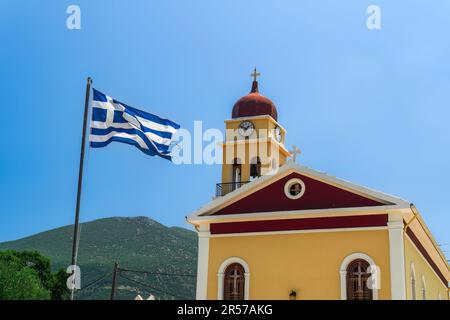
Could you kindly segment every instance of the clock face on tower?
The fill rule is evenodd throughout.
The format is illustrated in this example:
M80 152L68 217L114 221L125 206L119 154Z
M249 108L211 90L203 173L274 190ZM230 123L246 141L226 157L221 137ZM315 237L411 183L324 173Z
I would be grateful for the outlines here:
M239 124L238 132L239 134L244 137L248 137L252 134L254 130L254 126L252 122L248 121L244 121Z
M281 142L282 138L281 130L280 127L277 126L275 129L275 137L278 142Z

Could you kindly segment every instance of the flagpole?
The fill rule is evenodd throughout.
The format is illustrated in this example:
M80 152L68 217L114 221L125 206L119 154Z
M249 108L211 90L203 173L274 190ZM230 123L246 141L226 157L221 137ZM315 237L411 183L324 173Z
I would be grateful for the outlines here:
M87 79L85 99L84 113L82 135L82 139L80 157L79 167L78 182L77 195L75 216L74 231L73 236L72 259L72 266L76 266L77 262L78 245L79 231L79 215L81 195L82 188L83 170L84 158L86 134L87 125L87 121L89 106L90 91L92 82L92 80L89 76ZM72 288L71 295L71 300L75 299L74 298L74 292L75 288ZM74 267L72 276L76 272Z

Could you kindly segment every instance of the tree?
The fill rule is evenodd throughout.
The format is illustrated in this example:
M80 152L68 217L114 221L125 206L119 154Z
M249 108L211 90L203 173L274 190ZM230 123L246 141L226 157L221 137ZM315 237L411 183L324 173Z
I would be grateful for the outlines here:
M54 300L65 300L69 299L70 295L70 292L67 287L67 281L68 275L64 269L60 269L59 271L53 274L53 280L51 294L51 299Z
M36 271L31 268L23 268L19 264L12 262L0 261L0 299L11 299L15 300L20 299L50 299L50 291L44 288L40 280Z
M66 284L67 274L62 270L52 274L50 260L37 252L24 251L24 252L11 251L0 252L0 299L54 299L58 300L67 298L69 293Z

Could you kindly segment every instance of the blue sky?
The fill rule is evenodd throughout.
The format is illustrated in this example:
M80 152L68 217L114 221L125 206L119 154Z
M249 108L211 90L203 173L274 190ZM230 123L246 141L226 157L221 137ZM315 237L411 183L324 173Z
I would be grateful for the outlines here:
M300 163L359 184L399 196L416 204L439 243L450 243L448 201L450 194L450 137L448 120L450 116L450 43L448 39L450 3L446 0L424 1L205 1L17 1L7 0L0 3L0 90L2 105L2 143L0 162L0 241L11 240L49 229L72 223L74 214L85 82L87 76L93 77L96 88L128 104L177 121L185 128L192 129L194 120L202 120L204 128L224 128L223 120L229 118L234 102L250 90L250 74L255 64L261 72L260 91L276 103L280 122L287 130L287 146L294 144L302 149ZM81 220L87 221L102 217L147 215L167 225L188 226L183 218L212 198L216 184L220 179L221 166L195 165L176 166L164 160L147 156L133 147L115 143L104 149L87 149ZM380 5L382 17L382 30L371 31L366 28L366 7L371 4ZM81 30L68 30L66 9L72 3L81 7Z

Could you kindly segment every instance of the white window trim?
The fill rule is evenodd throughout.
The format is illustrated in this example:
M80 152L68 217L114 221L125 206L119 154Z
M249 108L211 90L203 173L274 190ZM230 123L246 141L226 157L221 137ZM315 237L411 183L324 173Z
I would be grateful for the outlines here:
M414 263L412 261L410 264L410 277L411 295L411 300L417 300L417 290L416 292L417 284L417 280ZM414 287L412 286L413 282L413 278L414 280Z
M301 198L304 194L306 189L305 184L301 179L297 178L295 178L288 180L285 184L284 188L284 192L287 197L292 200L296 200ZM296 184L294 183L298 183L300 184L302 189L299 194L298 194L294 196L290 194L290 190L291 185Z
M347 300L347 268L350 263L355 260L360 259L364 260L368 262L370 266L376 266L375 262L374 261L371 257L364 253L356 252L358 253L353 253L344 258L343 262L341 264L339 274L340 272L340 280L341 296L341 300ZM373 300L378 300L378 289L374 289L373 288L372 293Z
M223 294L224 276L226 268L230 265L234 263L239 263L244 269L244 298L245 300L249 300L249 292L250 276L250 272L249 267L246 261L245 262L242 258L236 257L231 257L227 259L220 265L218 272L218 290L217 294L218 300L223 300Z
M422 275L421 280L422 280L421 287L421 299L423 300L427 300L427 291L425 277L426 276Z

